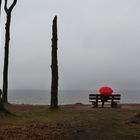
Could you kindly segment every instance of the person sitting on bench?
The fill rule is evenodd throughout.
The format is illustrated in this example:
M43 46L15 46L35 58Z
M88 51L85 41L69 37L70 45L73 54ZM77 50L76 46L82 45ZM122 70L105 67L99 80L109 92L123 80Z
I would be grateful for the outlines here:
M101 97L102 105L102 109L104 106L104 102L107 102L109 96L103 95L102 93Z

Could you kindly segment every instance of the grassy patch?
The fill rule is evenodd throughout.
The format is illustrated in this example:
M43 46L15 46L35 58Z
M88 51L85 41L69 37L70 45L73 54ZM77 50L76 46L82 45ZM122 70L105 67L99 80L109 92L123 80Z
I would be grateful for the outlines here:
M133 140L133 139L138 140L140 139L140 123L127 123L139 119L139 111L135 110L128 110L119 108L119 109L106 108L102 108L94 109L89 106L80 105L62 106L57 110L50 110L48 106L41 106L19 105L14 105L6 104L6 108L15 115L0 116L0 130L4 130L6 126L10 129L6 128L7 134L12 132L14 138L18 138L18 136L22 137L22 135L26 135L28 140L28 136L33 135L39 137L43 139L42 136L48 139L68 140L70 139L75 140L79 139L80 140L101 140L107 139L110 140L122 140L126 139ZM0 131L0 136L3 135L4 131ZM15 129L15 136L13 130Z

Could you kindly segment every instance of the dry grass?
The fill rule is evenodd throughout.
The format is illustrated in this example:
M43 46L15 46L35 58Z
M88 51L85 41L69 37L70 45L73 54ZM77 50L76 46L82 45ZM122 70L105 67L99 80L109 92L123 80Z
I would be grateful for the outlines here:
M126 140L124 139L131 140L140 140L140 110L138 109L119 108L115 109L109 108L101 108L95 109L88 105L68 105L62 106L57 110L49 110L47 106L41 106L19 105L11 105L9 104L5 106L12 114L0 114L0 139L4 139L13 140L17 139L22 140L52 140Z

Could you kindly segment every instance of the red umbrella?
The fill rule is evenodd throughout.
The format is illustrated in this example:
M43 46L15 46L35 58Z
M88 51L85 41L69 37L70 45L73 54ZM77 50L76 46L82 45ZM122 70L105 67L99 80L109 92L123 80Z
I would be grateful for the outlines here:
M111 95L113 92L112 88L105 86L106 87L101 87L99 90L100 93L106 96Z

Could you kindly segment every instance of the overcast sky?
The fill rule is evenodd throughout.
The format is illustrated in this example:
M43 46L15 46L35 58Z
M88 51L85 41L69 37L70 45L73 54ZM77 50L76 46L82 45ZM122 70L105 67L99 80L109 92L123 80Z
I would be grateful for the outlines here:
M9 72L9 89L50 89L51 84L51 71L50 67L51 63L51 32L52 20L56 14L58 17L58 37L59 75L59 89L91 89L89 90L97 89L101 86L108 85L113 87L113 89L140 89L140 14L140 0L18 0L17 4L13 10L12 14L11 31L10 53ZM2 88L2 72L4 40L4 33L5 15L3 10L2 25L2 41L0 51L0 63L1 67L0 69L1 75L0 85Z

